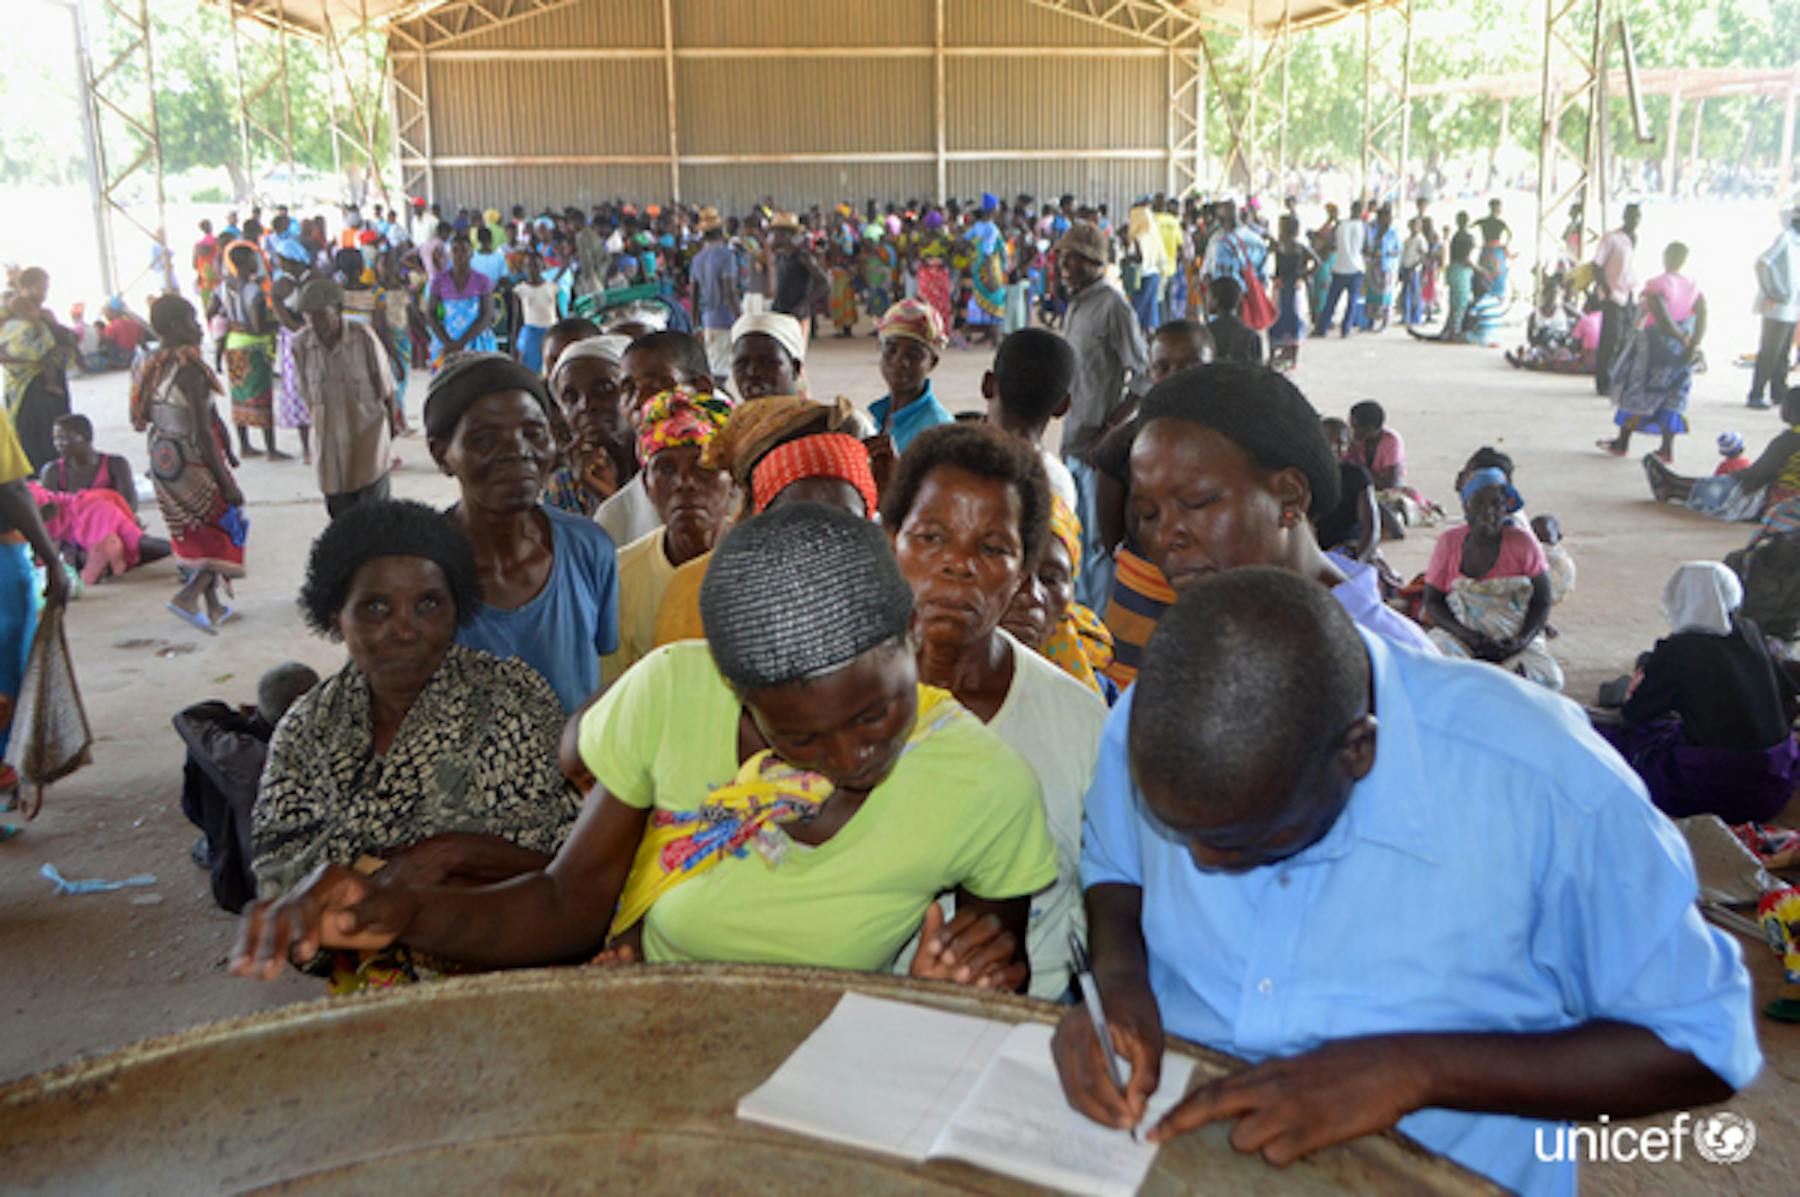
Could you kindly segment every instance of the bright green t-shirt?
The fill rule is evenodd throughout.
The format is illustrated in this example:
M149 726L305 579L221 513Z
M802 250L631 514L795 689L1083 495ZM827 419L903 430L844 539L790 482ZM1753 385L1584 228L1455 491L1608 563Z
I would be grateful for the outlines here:
M873 971L886 969L920 925L926 907L936 895L959 886L982 898L999 900L1036 894L1057 878L1057 852L1048 833L1035 775L1022 759L974 716L964 711L913 748L830 841L812 848L792 841L774 867L755 852L724 861L664 894L644 919L644 955L650 962L703 961L778 963ZM684 641L657 649L621 677L582 719L580 752L588 768L616 799L634 807L681 811L697 809L713 789L732 781L738 770L739 701L719 674L705 642Z

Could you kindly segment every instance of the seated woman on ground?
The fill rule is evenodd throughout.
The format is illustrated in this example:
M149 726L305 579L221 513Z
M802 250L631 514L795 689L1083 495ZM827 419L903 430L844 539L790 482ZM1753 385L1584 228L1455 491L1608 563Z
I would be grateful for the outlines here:
M1796 695L1794 683L1772 658L1760 628L1740 612L1744 591L1736 575L1721 563L1700 561L1681 564L1664 587L1662 603L1672 631L1643 658L1623 710L1624 726L1598 728L1642 777L1655 804L1672 818L1714 813L1729 823L1770 821L1786 806L1800 777L1800 753L1790 729Z
M40 472L39 482L32 485L48 530L61 548L65 562L79 572L90 586L109 574L118 576L131 568L167 557L172 550L168 540L145 535L135 513L137 494L130 466L123 457L95 453L92 445L92 423L82 414L58 417L52 433L59 457ZM97 550L99 560L89 560Z
M1371 475L1383 517L1383 538L1401 540L1407 527L1433 525L1442 519L1443 510L1406 481L1405 445L1397 431L1385 425L1385 409L1375 400L1365 400L1352 405L1349 414L1351 445L1344 459L1364 467Z
M1800 386L1786 391L1780 409L1784 430L1776 435L1750 467L1725 475L1697 478L1677 474L1654 455L1645 456L1643 464L1654 497L1659 501L1678 501L1693 511L1721 521L1749 521L1792 497L1800 496Z
M1002 617L1046 550L1052 501L1045 472L1032 446L984 424L950 425L926 429L910 445L884 498L881 520L892 536L900 569L912 591L919 674L924 684L942 686L1022 757L1035 772L1060 863L1057 884L1034 899L1027 942L1035 996L1055 1001L1069 987L1068 931L1080 925L1078 876L1083 798L1091 777L1108 708L1098 693L1017 642L1001 626Z
M325 864L279 902L257 904L246 914L231 966L240 974L276 977L290 958L304 963L329 948L380 948L397 943L476 966L522 966L590 957L611 942L609 962L738 961L885 971L915 932L924 937L911 974L993 988L1021 989L1028 976L1023 950L1031 898L1057 879L1057 859L1031 768L946 692L919 684L911 632L913 600L882 531L866 519L800 502L764 514L736 528L716 549L701 596L707 641L668 645L641 661L581 716L580 754L597 779L576 828L547 869L477 890L375 882L341 863ZM934 899L955 890L957 915L946 924Z
M1075 600L1075 581L1079 574L1082 550L1081 523L1065 502L1052 495L1051 534L1035 570L1030 572L1003 616L1000 624L1017 642L1042 655L1103 698L1110 708L1122 690L1106 673L1115 656L1114 637L1105 623L1092 611Z
M1328 417L1321 421L1321 427L1338 460L1339 496L1337 504L1314 522L1319 546L1365 564L1374 561L1381 538L1381 514L1372 473L1367 467L1351 459L1353 443L1350 426L1340 418Z
M1602 315L1598 297L1590 297L1585 313L1575 313L1565 300L1556 300L1550 284L1546 284L1546 302L1533 313L1529 323L1527 344L1506 352L1505 359L1516 368L1567 374L1591 375L1595 369Z
M579 797L563 778L555 755L563 714L555 694L535 669L454 643L456 631L474 616L479 600L476 562L462 532L422 503L391 501L360 505L328 526L312 548L299 602L313 631L346 644L347 665L293 705L274 733L253 816L253 870L260 898L277 899L300 886L320 867L383 872L383 883L425 887L486 884L544 867L579 814ZM334 972L333 991L388 985L440 968L403 950L315 961Z
M1438 539L1425 574L1424 612L1432 640L1445 654L1489 662L1557 691L1563 687L1563 671L1548 651L1544 636L1551 605L1551 583L1548 562L1536 536L1507 518L1524 503L1502 470L1490 467L1472 471L1461 490L1466 523L1447 529Z

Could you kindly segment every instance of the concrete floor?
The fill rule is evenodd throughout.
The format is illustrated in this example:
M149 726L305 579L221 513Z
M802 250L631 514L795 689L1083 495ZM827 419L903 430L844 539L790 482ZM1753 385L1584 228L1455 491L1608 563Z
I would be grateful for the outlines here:
M211 905L206 880L186 856L195 833L178 810L181 752L167 720L182 705L212 695L248 702L262 670L293 657L327 672L342 663L342 650L306 633L293 604L307 546L325 521L309 468L253 462L240 475L253 506L249 577L237 587L241 620L216 639L192 631L161 608L177 583L166 562L91 592L71 608L70 623L80 680L96 734L95 764L49 793L43 815L0 851L0 957L12 963L1 986L9 1033L0 1040L0 1078L179 1028L317 996L317 983L294 976L267 986L226 978L221 971L235 922ZM1531 511L1559 515L1581 574L1577 589L1553 617L1572 697L1590 699L1597 682L1621 673L1665 628L1657 603L1661 584L1676 562L1717 557L1744 542L1748 532L1651 503L1639 465L1599 455L1592 443L1611 429L1611 410L1586 380L1515 373L1493 351L1422 344L1395 333L1307 344L1296 381L1323 413L1341 414L1358 398L1377 398L1407 440L1411 478L1429 495L1448 502L1453 473L1472 448L1491 442L1513 454ZM1703 1163L1689 1149L1686 1164L1596 1166L1586 1173L1588 1192L1616 1194L1789 1192L1799 1161L1800 1057L1794 1029L1759 1020L1770 1062L1761 1080L1729 1106L1756 1119L1760 1141L1750 1161L1732 1168ZM1711 472L1714 435L1728 427L1742 430L1755 453L1780 429L1774 413L1748 413L1739 405L1748 378L1729 364L1739 345L1713 349L1714 371L1698 380L1691 414L1696 433L1680 441L1677 464L1684 472ZM864 405L881 393L872 338L816 344L810 371L815 395L847 394ZM75 406L95 420L100 447L145 465L141 438L128 430L124 376L76 382ZM433 468L420 440L401 442L396 494L444 504L453 489ZM975 408L986 351L951 350L937 372L937 392L954 408ZM154 888L82 897L56 897L37 871L47 861L72 878L157 874ZM1389 558L1407 577L1424 567L1433 537L1424 531L1388 548ZM1764 997L1780 973L1766 947L1744 942ZM423 392L416 384L408 402L415 415Z

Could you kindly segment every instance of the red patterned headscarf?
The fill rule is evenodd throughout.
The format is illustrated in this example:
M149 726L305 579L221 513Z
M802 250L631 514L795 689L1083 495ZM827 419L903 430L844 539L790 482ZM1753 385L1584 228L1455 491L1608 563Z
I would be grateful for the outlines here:
M800 480L818 477L838 479L853 486L863 498L867 518L874 518L878 507L878 495L871 471L868 450L859 440L847 434L833 432L806 436L781 444L764 456L753 470L751 481L753 512L760 514L783 489Z

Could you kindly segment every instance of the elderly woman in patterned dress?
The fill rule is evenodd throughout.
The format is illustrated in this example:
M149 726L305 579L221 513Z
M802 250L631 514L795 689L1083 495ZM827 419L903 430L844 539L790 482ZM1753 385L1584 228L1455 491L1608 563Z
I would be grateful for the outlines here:
M419 503L391 501L358 505L330 525L313 546L300 599L303 615L316 632L345 641L351 661L297 702L275 730L253 817L253 870L261 898L279 897L323 865L348 865L411 885L480 884L505 879L546 866L578 814L579 797L558 771L557 742L565 715L553 690L531 666L454 644L455 632L476 612L478 582L472 551L461 533L439 513ZM403 949L325 954L336 992L419 979L440 966Z

